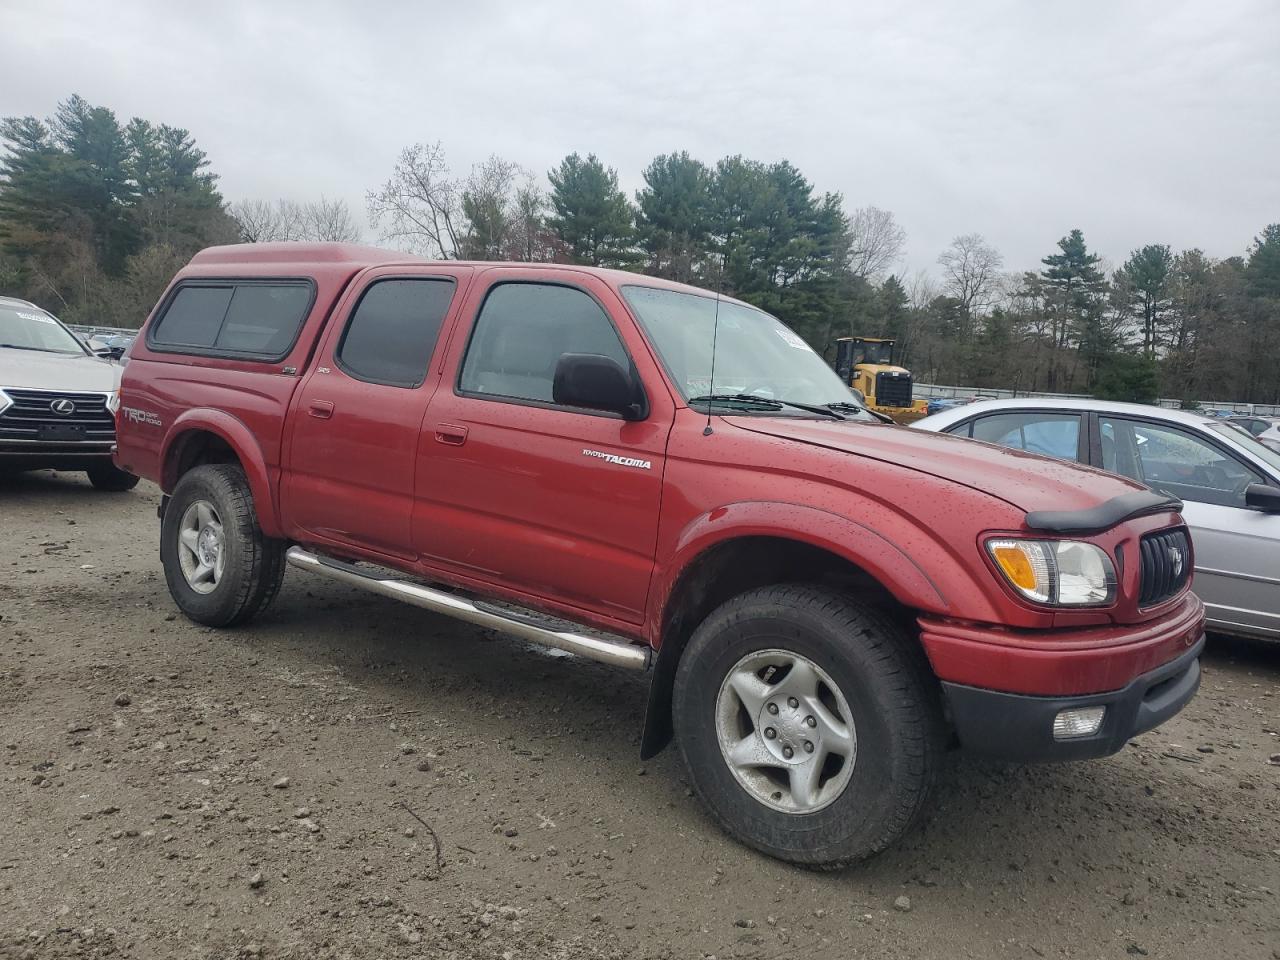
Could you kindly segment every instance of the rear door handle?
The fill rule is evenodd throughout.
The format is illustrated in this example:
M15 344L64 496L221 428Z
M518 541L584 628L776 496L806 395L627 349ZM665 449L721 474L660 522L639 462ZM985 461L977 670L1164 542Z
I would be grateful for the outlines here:
M435 430L436 440L442 444L460 446L464 444L468 435L468 427L450 424L438 424Z
M334 411L334 405L332 402L320 400L311 400L308 405L308 412L310 416L322 419L327 419L331 417Z

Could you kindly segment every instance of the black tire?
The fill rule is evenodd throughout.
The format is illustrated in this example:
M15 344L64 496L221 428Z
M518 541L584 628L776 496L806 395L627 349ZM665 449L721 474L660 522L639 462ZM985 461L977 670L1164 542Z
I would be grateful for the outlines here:
M139 477L119 469L108 461L90 468L86 471L88 478L95 489L110 492L123 492L131 490L138 485Z
M881 852L908 830L926 804L945 741L939 692L916 640L890 618L844 594L812 585L778 585L753 590L724 603L697 628L679 663L673 693L673 716L676 738L696 792L728 833L767 855L814 869L837 869ZM777 648L805 657L828 674L846 698L856 732L857 752L846 787L823 808L801 813L772 809L740 783L722 752L716 729L716 701L727 674L746 654Z
M186 617L212 627L229 627L247 623L273 601L283 581L286 543L264 536L258 524L252 495L241 467L230 463L198 466L181 477L167 505L162 523L160 556L171 596ZM188 583L179 559L179 535L181 520L190 505L201 499L213 505L222 523L224 558L223 573L211 593L199 593Z

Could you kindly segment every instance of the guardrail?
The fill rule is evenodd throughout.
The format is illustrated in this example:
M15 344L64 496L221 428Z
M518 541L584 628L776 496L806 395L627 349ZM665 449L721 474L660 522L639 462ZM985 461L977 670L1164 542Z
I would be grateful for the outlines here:
M135 337L138 333L138 329L122 328L115 328L103 326L75 324L65 324L69 329L78 334L85 337L100 336L122 336Z
M978 397L994 399L1025 398L1075 399L1090 399L1090 395L1015 390L1007 389L967 387L919 383L915 383L913 387L916 396L927 398L959 398ZM1200 401L1198 410L1208 413L1231 413L1264 416L1280 416L1280 405L1207 401ZM1156 400L1156 405L1172 409L1180 409L1181 401L1177 399L1164 398Z

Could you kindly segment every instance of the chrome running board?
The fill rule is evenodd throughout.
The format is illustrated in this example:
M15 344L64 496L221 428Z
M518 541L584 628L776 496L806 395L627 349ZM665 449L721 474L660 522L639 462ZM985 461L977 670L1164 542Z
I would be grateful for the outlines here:
M396 599L479 626L496 630L528 641L568 652L615 666L636 670L646 670L650 662L649 648L621 639L613 640L539 626L534 621L536 614L505 613L498 607L480 603L421 584L377 576L363 571L351 564L311 553L297 546L288 548L286 559L289 564L381 595Z

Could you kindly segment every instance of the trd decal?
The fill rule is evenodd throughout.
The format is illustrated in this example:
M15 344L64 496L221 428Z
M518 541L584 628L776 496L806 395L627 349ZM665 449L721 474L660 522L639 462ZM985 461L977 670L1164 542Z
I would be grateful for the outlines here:
M160 418L156 413L126 406L127 407L121 407L120 414L132 422L145 424L155 426L161 426L162 422Z

